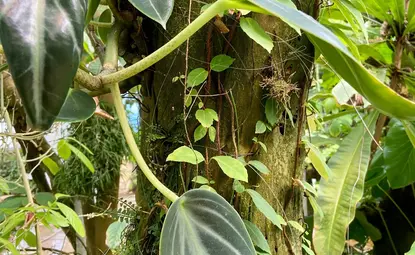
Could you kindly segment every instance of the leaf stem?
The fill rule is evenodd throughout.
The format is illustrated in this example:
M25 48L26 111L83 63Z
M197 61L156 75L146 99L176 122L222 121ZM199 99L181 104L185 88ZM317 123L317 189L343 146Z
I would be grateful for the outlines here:
M27 198L30 205L34 205L34 202L28 178L27 177L25 166L22 157L20 153L19 146L16 137L11 137L13 146L14 147L16 159L20 173L23 183ZM3 72L0 72L0 116L3 115L6 123L7 129L12 133L13 128L9 113L5 107L4 100L4 95ZM40 235L39 224L35 223L36 232L37 248L37 254L42 255L43 253L41 240Z
M124 107L121 100L121 96L118 84L116 83L110 86L111 92L117 114L125 137L132 154L141 170L153 186L159 190L166 198L173 202L177 200L178 196L159 181L149 168L139 150L130 127L129 126L127 118Z

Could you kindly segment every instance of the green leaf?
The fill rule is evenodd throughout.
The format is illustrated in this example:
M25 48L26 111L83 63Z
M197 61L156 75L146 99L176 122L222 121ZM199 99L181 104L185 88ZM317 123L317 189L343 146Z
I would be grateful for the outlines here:
M92 155L94 155L93 153L87 146L76 139L72 137L68 137L66 138L69 143L69 141L73 141L75 142L79 145L84 149L85 149L86 152Z
M413 146L414 148L415 146L415 129L414 125L411 122L407 121L403 121L401 122L404 128L407 135Z
M401 96L380 81L363 66L359 61L354 58L343 43L329 30L311 17L299 11L285 6L277 1L271 0L250 0L250 1L272 13L291 25L297 26L305 31L317 50L323 54L327 62L333 70L352 86L375 107L384 114L407 120L415 120L415 103Z
M100 0L88 0L88 8L86 17L85 22L85 26L89 25L88 24L92 19L96 11L97 10L100 3Z
M201 176L197 176L193 178L192 181L193 182L200 184L209 184L208 178L207 180L205 177Z
M70 89L67 97L65 102L56 118L56 121L63 122L80 122L86 120L91 117L94 113L96 109L96 104L93 98L83 91Z
M48 224L52 224L54 226L58 228L63 227L68 227L69 225L69 219L68 219L63 216L59 212L52 210L49 211L49 212L45 214L44 218Z
M323 156L318 148L307 140L303 140L303 144L304 143L306 147L310 149L308 152L307 156L310 160L314 167L317 171L324 179L328 180L330 175L331 175L331 170L326 163L325 157Z
M82 237L86 236L85 235L85 230L83 225L82 222L78 216L75 211L74 211L69 207L62 203L58 202L56 203L59 209L63 214L66 218L75 231Z
M201 185L203 186L199 187L199 189L208 190L206 191L217 193L217 191L215 189L208 185Z
M271 38L255 20L251 18L247 18L243 17L240 20L240 25L243 31L252 39L257 43L260 45L270 53L273 48L273 42Z
M208 108L204 109L200 109L196 111L196 119L201 123L203 127L208 128L211 126L212 126L214 120L218 121L218 117L217 113L213 110Z
M389 3L389 5L392 15L393 16L395 21L397 21L399 27L402 27L404 23L405 19L405 0L391 0L393 1L388 1Z
M70 149L81 161L93 174L95 171L94 167L90 160L86 157L84 153L83 153L78 149L72 145L68 143L67 144L67 145Z
M200 125L195 129L194 134L194 141L196 142L200 140L206 136L208 128L207 130L207 128L202 126L203 125Z
M408 34L406 33L411 33L415 31L415 2L413 1L409 1L409 3L407 11L407 17L408 23L404 32L404 35Z
M305 230L301 224L300 224L296 221L288 221L289 226L290 225L301 233L301 234L305 232Z
M232 178L246 182L248 182L248 174L246 169L243 164L240 161L229 156L216 156L212 158L212 159L216 161L224 173L231 178Z
M302 245L301 245L304 251L309 255L315 255L315 254L312 249L308 247L303 243Z
M48 157L42 160L42 162L49 170L53 175L56 175L59 171L60 169L58 165L55 161Z
M239 181L235 179L234 178L233 186L233 190L234 190L239 193L243 193L245 190L245 188L243 184Z
M316 197L317 197L317 192L313 186L307 182L306 181L302 181L297 179L296 181L301 183L302 187L311 194Z
M55 197L52 193L46 192L37 192L34 197L38 205L48 206L48 202L54 202L56 200Z
M221 54L216 56L211 60L210 65L211 70L218 72L221 72L229 68L235 60L236 59L232 58L231 57L224 54Z
M196 165L200 163L206 161L201 153L186 146L181 146L168 155L166 161L185 162L190 163Z
M6 249L10 251L12 255L20 255L20 253L10 241L6 239L0 238L0 244L2 244L1 246L5 247Z
M265 174L269 174L270 172L266 165L265 165L261 162L257 160L252 160L247 163L252 166L260 172Z
M188 75L187 80L187 87L193 87L197 86L201 84L207 79L208 75L208 71L207 71L203 68L195 68L197 69L193 69Z
M255 134L260 134L265 133L266 129L266 127L265 123L261 121L257 121L256 124L255 130Z
M367 235L370 236L371 240L373 241L377 241L381 239L382 238L382 234L379 229L369 222L364 212L357 210L356 213L356 218L360 224L364 229Z
M210 142L215 142L216 136L216 129L212 126L211 125L208 129L209 139L212 141Z
M409 251L404 254L406 255L415 255L415 242L414 242L411 247Z
M170 16L171 16L174 4L174 0L128 0L133 6L148 17L160 24L165 30L166 28L166 24Z
M252 255L256 254L255 249L241 218L232 206L224 199L216 193L201 189L194 189L185 193L170 206L162 229L160 241L160 255L174 255L178 254L183 255L208 254L229 254Z
M415 182L415 149L408 136L402 123L398 121L390 128L386 136L385 142L384 153L383 151L384 157L386 174L390 185L393 189L400 188L404 187Z
M67 144L66 140L65 139L61 139L58 143L57 147L58 155L65 160L68 160L71 155L71 150Z
M13 79L27 114L27 120L33 129L40 130L46 130L51 126L65 101L69 89L78 67L83 49L83 34L87 5L87 0L57 2L53 1L2 1L0 11L0 37Z
M265 106L265 113L268 123L273 126L277 123L278 120L277 117L278 106L276 101L272 98L268 98L266 101Z
M314 214L318 214L320 218L321 217L324 217L324 212L323 212L321 207L318 204L315 197L313 197L310 193L307 197L309 201L311 206L313 209ZM307 191L306 193L308 193Z
M123 232L128 225L128 223L121 221L115 221L108 226L106 233L106 245L111 249L115 249L119 247L121 243L122 239L121 240Z
M251 238L254 245L258 247L263 251L264 251L268 254L271 254L271 252L268 244L267 241L259 228L254 224L246 220L243 220L243 221L248 232Z
M377 118L378 112L374 111L365 118L366 126L361 123L357 126L353 128L352 132L344 138L338 150L332 157L329 162L329 167L333 170L327 181L321 178L320 182L317 201L324 214L323 218L319 213L314 213L314 234L313 243L317 254L342 254L344 248L346 232L348 226L354 217L357 202L362 198L364 181L369 162L370 156L371 136L369 132L373 131ZM369 130L365 129L367 125Z
M362 32L367 42L368 38L368 35L367 30L364 23L363 17L360 11L356 9L353 5L351 5L349 1L341 0L334 0L335 5L340 11L343 15L350 25L355 34L359 34L359 32Z
M276 213L274 209L272 207L259 193L254 190L250 189L246 189L246 191L251 197L255 205L261 213L263 213L265 217L269 219L272 223L282 230L282 225L286 225L286 223L282 217Z

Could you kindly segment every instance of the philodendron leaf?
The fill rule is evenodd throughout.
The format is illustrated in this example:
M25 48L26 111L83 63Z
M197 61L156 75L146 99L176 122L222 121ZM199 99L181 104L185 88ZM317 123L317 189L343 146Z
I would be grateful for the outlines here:
M141 12L150 18L162 25L165 30L166 28L166 24L172 12L174 4L174 0L128 0L131 4Z
M177 200L173 203L169 209L162 229L160 241L160 255L193 255L197 254L210 255L228 254L251 255L257 254L242 220L235 210L226 200L216 193L202 189L194 189L185 193Z
M286 6L278 1L272 0L251 0L249 1L259 6L290 24L298 27L306 32L310 40L314 45L324 56L326 61L334 71L352 86L374 106L384 114L407 120L415 120L415 103L401 96L384 84L372 74L357 60L352 55L344 44L329 30L311 17L295 9Z
M56 116L56 121L65 122L80 122L85 120L91 117L94 113L96 109L96 104L93 98L86 93L82 91L78 90L70 89L67 97L57 117Z
M405 129L405 127L401 122L397 121L389 130L386 136L385 142L384 153L383 151L385 165L386 175L390 185L393 188L401 188L406 186L415 182L415 149Z
M83 32L87 6L87 0L69 1L24 0L0 1L0 36L11 74L23 103L27 116L28 123L36 130L46 130L51 126L65 101L69 89L79 64L83 47Z
M355 127L347 137L345 137L338 150L329 161L328 165L333 170L327 181L321 178L320 182L317 201L324 215L318 212L314 212L314 222L313 243L317 254L342 254L344 250L346 231L348 226L354 217L357 202L362 198L365 177L369 162L370 156L370 148L372 140L369 132L373 131L378 114L375 110L364 119L366 126L361 123ZM367 131L366 127L370 128Z

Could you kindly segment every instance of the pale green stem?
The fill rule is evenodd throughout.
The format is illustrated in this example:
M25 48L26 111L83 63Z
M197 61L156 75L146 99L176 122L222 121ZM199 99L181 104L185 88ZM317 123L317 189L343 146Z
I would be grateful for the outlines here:
M409 219L399 206L389 194L383 189L382 189L380 185L377 185L378 188L386 195L399 211L406 220L414 232L415 232L415 228Z
M22 179L29 205L34 205L34 202L28 178L26 172L24 163L21 155L19 150L19 146L16 137L11 137L13 146L14 147L16 159L18 166ZM3 115L5 120L8 131L11 133L13 129L12 123L8 112L5 108L4 101L4 93L3 74L4 73L0 72L0 102L1 100L0 107L0 116ZM36 231L37 247L37 253L41 255L43 254L42 245L40 235L39 226L36 222L35 227Z
M126 68L111 74L101 76L100 78L103 85L107 85L120 82L121 81L129 78L143 71L156 63L176 49L189 38L213 18L218 14L228 9L234 8L241 9L250 10L263 13L267 13L266 11L246 1L228 0L219 0L214 3L208 8L189 25L167 43L157 50L140 61Z
M118 118L120 123L126 140L132 154L141 170L153 186L159 190L166 198L173 202L177 200L178 196L157 179L148 166L145 161L139 150L128 122L125 110L121 98L119 87L117 83L111 85L111 92Z
M91 25L98 27L107 28L111 28L113 24L113 23L104 22L100 22L91 20L89 23Z

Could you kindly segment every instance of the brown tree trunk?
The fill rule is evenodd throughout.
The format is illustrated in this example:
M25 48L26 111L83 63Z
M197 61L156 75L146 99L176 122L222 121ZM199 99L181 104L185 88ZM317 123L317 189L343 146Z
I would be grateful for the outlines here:
M230 69L220 74L212 72L200 94L210 96L203 99L205 106L216 110L220 116L218 128L220 140L212 144L208 139L193 143L193 132L197 125L194 115L198 103L184 113L184 86L179 82L172 82L173 78L186 73L186 44L154 66L151 71L152 78L143 83L144 97L144 106L148 111L142 113L142 126L141 149L150 166L163 182L180 194L192 187L190 180L197 175L204 175L215 180L216 184L214 188L229 201L234 195L232 188L232 180L223 174L214 162L196 167L189 165L172 164L165 161L168 154L181 145L188 145L190 139L194 148L198 150L208 158L219 154L245 157L259 160L269 167L271 173L261 179L253 172L249 172L249 185L244 186L257 190L272 206L275 210L287 220L299 221L302 217L302 193L292 185L292 178L301 178L302 151L299 144L304 128L304 103L310 83L314 49L305 36L300 37L295 31L277 18L258 14L250 14L273 38L275 47L270 54L246 35L240 28L237 15L223 20L231 32L224 34L213 24L213 20L190 39L188 59L188 71L199 67L208 68L208 63L216 54L226 54L236 59ZM244 218L252 221L261 229L267 238L272 252L283 254L301 254L301 233L292 232L288 226L281 232L256 209L249 197L244 195L233 197L234 206ZM178 0L167 27L167 32L158 27L147 26L144 32L147 38L157 38L149 43L155 50L188 25L187 14L189 10L189 0ZM273 96L278 103L279 111L277 125L271 132L257 136L259 140L265 143L269 150L265 154L252 140L255 136L255 125L258 120L266 121L264 110L264 98L269 96L273 86L283 86L284 97ZM163 200L159 193L154 193L154 189L140 173L137 180L137 202L144 208L151 209L155 202ZM310 14L314 1L304 0L298 4L299 9ZM200 12L200 3L192 2L192 21ZM156 224L152 221L144 222L141 232L143 237L148 237L145 225ZM184 182L183 186L179 170L183 176ZM186 115L190 116L184 121Z

